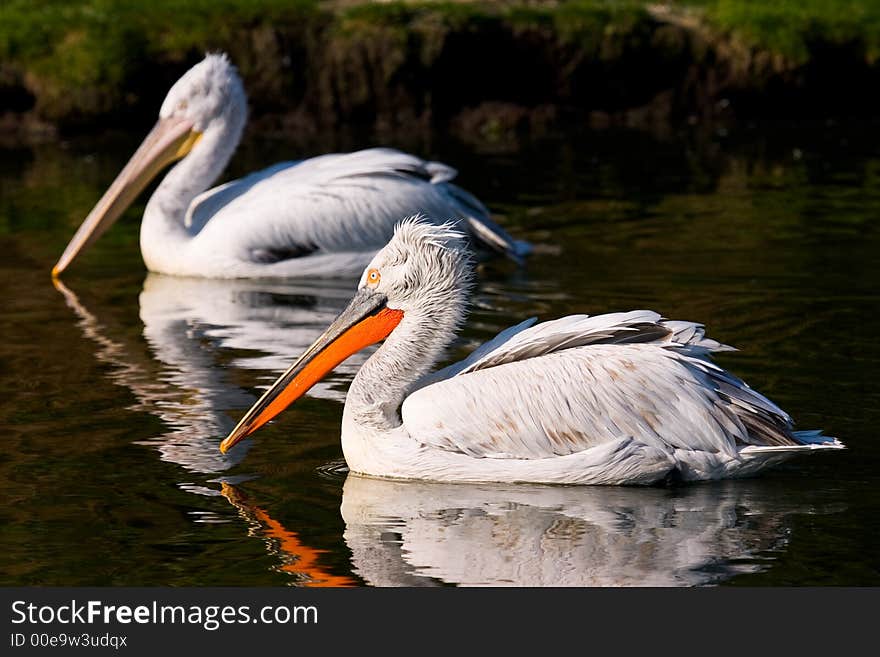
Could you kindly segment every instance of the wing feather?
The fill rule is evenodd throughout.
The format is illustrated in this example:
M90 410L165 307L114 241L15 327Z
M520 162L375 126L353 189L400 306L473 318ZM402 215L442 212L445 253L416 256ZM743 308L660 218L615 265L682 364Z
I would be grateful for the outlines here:
M796 445L790 418L775 404L708 360L709 353L731 349L706 337L702 325L685 322L668 322L654 312L644 310L591 317L576 315L534 325L532 319L504 331L464 360L440 371L406 399L401 410L403 422L410 435L424 444L477 457L536 459L575 453L609 441L630 437L665 450L696 450L725 453L734 457L743 445Z
M374 148L346 154L328 154L297 162L282 163L203 193L195 199L187 211L186 222L196 241L238 245L240 257L258 260L266 253L328 253L378 250L391 238L395 225L404 218L420 213L437 222L452 221L459 224L478 242L514 255L523 248L491 220L485 207L471 195L448 182L456 176L455 169L441 163L427 161L393 149Z
M530 319L506 330L476 350L465 359L447 369L450 375L461 374L506 363L547 354L564 349L593 344L629 344L654 342L696 356L704 356L712 352L733 350L733 348L705 337L704 328L701 324L681 321L667 321L654 311L636 310L631 312L611 313L596 316L572 315L534 325L535 319Z

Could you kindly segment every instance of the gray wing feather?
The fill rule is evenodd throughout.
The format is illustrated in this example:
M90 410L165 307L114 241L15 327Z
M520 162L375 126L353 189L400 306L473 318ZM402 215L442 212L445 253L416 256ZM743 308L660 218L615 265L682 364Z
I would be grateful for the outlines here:
M610 313L597 316L581 315L572 315L534 325L534 319L528 320L504 332L472 354L460 364L459 374L495 366L500 364L548 354L559 350L594 344L621 344L654 343L678 350L689 355L702 356L712 352L734 349L705 337L703 325L688 322L665 320L655 312L646 309L621 313Z
M522 262L523 258L531 253L532 249L529 243L513 239L504 229L491 219L489 210L475 197L464 189L452 184L447 184L447 191L456 201L461 209L466 223L466 227L473 238L479 243L490 250L502 254L518 263Z
M448 183L456 174L454 169L438 162L430 162L393 149L374 148L346 154L328 154L302 161L282 163L206 192L195 199L188 210L186 220L196 239L238 244L245 252L262 253L268 250L280 252L321 251L325 252L370 251L379 249L389 240L397 223L408 216L420 213L437 222L453 221L482 243L486 240L486 230L494 236L496 251L505 243L511 252L516 252L516 243L491 221L484 206L461 189ZM474 229L474 221L486 226L482 233Z
M408 433L425 444L478 457L532 459L571 454L616 439L631 437L665 450L697 450L735 455L742 445L796 445L790 418L777 406L732 375L708 361L708 354L730 348L706 337L702 325L685 322L667 322L654 312L645 310L597 316L575 315L531 326L532 319L507 330L462 361L442 370L444 379L436 376L406 399L400 412Z
M443 163L431 161L432 162L425 162L424 165L425 170L431 175L430 182L436 184L448 182L454 179L457 175L457 170L450 166Z

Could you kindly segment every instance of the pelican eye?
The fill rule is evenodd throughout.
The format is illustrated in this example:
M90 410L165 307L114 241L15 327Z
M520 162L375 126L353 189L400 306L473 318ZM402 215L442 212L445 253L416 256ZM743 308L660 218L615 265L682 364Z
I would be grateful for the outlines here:
M377 269L370 269L367 274L367 284L373 286L377 285L381 279L381 275Z

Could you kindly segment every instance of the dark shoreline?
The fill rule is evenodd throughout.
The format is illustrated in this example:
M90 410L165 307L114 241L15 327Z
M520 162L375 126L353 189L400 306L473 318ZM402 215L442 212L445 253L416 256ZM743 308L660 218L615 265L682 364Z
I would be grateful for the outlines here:
M305 3L262 18L233 23L174 48L145 29L112 71L74 85L75 74L47 66L51 59L7 59L0 64L0 134L8 142L149 125L169 85L207 50L225 50L241 70L250 99L253 130L266 134L324 131L352 125L382 135L443 129L465 140L494 140L512 132L538 132L558 124L637 127L768 119L871 118L880 102L880 62L872 61L867 40L810 34L806 40L807 56L796 57L746 42L735 33L713 27L695 13L637 4L613 10L603 5L513 8L491 5L366 5L339 11ZM61 57L67 37L52 46L50 56Z

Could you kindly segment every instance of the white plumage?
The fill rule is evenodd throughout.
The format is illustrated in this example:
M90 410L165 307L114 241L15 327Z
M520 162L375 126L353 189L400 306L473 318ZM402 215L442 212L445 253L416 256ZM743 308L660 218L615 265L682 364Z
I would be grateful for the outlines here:
M274 401L296 385L312 360L332 351L335 342L348 340L383 307L396 315L388 334L371 333L371 340L388 338L358 372L350 388L343 415L342 448L352 471L374 476L445 481L485 481L584 484L648 484L672 475L691 481L749 475L800 452L841 448L843 444L818 432L795 432L790 417L765 397L710 361L710 354L730 348L706 337L700 324L666 320L647 310L596 316L576 315L533 325L533 319L504 331L464 360L433 374L427 374L461 321L472 270L463 237L449 228L415 220L401 223L390 243L370 262L353 303L242 420L222 446L227 448L284 408Z
M444 222L452 222L480 245L518 261L530 249L526 243L515 241L491 219L485 206L469 193L450 182L457 174L454 168L388 148L374 148L346 154L329 154L298 162L284 162L212 189L207 188L219 177L237 147L247 116L247 102L240 78L224 55L209 55L174 84L162 105L159 122L84 222L53 271L59 275L77 255L107 229L152 178L169 162L183 158L164 178L147 204L141 227L141 251L148 270L174 275L220 278L354 275L390 238L398 218L420 212Z
M478 242L486 235L495 236L489 246L518 258L528 249L510 238L492 222L485 207L465 191L447 181L456 175L451 168L387 148L375 148L347 154L327 154L301 162L283 163L201 194L187 209L190 239L183 257L166 257L163 251L154 254L150 245L143 245L151 269L173 274L195 275L194 267L201 266L202 276L209 266L218 270L214 277L330 275L352 275L359 272L380 247L387 243L400 216L422 211L462 225L465 230L480 225L484 230L471 232ZM198 253L213 253L210 266Z

